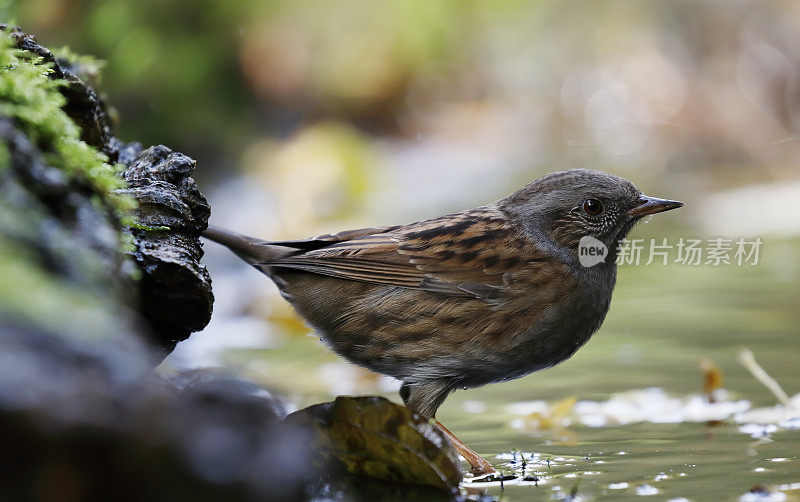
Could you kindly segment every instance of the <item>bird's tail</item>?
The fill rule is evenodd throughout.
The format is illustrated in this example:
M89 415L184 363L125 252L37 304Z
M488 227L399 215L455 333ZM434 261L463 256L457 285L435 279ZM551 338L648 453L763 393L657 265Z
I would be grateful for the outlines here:
M292 249L278 245L259 239L243 235L216 227L210 226L203 232L203 236L228 248L244 260L251 264L266 263L287 255L292 253Z

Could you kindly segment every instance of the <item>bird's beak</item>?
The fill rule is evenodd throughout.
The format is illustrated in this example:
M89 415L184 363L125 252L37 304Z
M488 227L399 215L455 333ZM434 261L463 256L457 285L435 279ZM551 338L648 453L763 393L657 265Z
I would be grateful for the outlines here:
M681 207L684 205L682 202L662 199L641 195L632 209L630 209L627 213L629 217L638 218L649 215L662 212Z

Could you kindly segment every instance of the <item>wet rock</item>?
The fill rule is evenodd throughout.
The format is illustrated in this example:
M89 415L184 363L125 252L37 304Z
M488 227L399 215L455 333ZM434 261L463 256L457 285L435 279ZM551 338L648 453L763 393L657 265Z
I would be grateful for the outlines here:
M67 99L63 111L80 127L82 140L127 167L122 176L130 186L124 191L140 203L136 215L139 225L131 231L135 249L127 255L133 259L133 265L121 251L119 239L120 217L112 208L97 204L97 195L89 185L81 184L79 179L70 179L60 170L47 164L38 150L9 120L0 119L0 133L10 147L13 171L23 187L44 205L44 213L49 213L50 229L60 227L58 244L40 233L35 234L24 224L16 225L29 233L26 245L41 250L45 263L56 262L61 268L57 271L78 282L102 283L100 289L114 290L122 307L138 310L144 329L138 329L160 349L160 359L173 350L176 344L209 323L213 302L210 277L200 261L203 254L199 237L207 225L210 208L191 177L195 167L195 160L161 145L144 150L138 143L125 144L114 138L110 119L104 102L94 90L81 79L78 64L63 58L59 59L32 36L17 29L0 24L0 30L8 32L16 47L39 56L52 67L51 77L67 82L57 90ZM131 270L138 268L139 281L131 282ZM93 256L86 257L86 250L94 252ZM159 231L145 229L167 227Z
M135 286L129 274L123 272L127 258L121 250L115 223L106 210L93 202L93 193L87 187L67 178L62 171L49 165L33 143L8 119L0 116L0 141L8 153L8 164L0 169L0 328L11 322L28 325L31 330L51 329L65 338L85 338L108 339L138 338L142 329L129 292Z
M407 408L395 404L382 397L348 397L340 396L333 402L316 405L294 413L287 418L287 422L312 427L316 432L315 443L317 458L327 461L337 460L347 473L404 484L429 486L446 491L455 491L463 477L456 454L441 432L427 421L411 413Z
M105 104L94 89L84 83L70 61L62 60L57 60L53 53L47 48L37 43L35 37L16 28L12 28L10 34L14 39L17 48L30 52L42 58L44 62L52 65L52 78L63 80L66 84L60 90L67 100L64 110L69 116L80 128L82 132L82 140L100 150L113 159L115 155L112 142L113 136L111 121L107 112ZM9 28L5 25L0 25L0 29L5 30Z
M307 445L311 432L280 420L282 405L266 392L250 382L219 374L191 375L162 380L149 374L149 364L136 364L136 346L66 343L55 334L5 326L0 343L0 418L4 439L0 454L0 483L8 500L303 500L308 486L324 472L312 467Z
M298 496L307 484L322 474L327 466L322 463L312 464L311 452L306 446L312 439L312 431L300 424L283 422L286 407L266 390L252 383L238 378L212 373L201 372L191 375L173 404L174 416L180 418L171 424L180 447L190 462L193 470L204 479L223 484L244 484L253 492L274 500L289 500Z
M211 280L205 267L200 262L203 251L198 237L207 226L210 207L190 176L195 168L195 161L184 154L174 152L162 145L143 150L136 144L121 149L120 160L128 166L122 175L129 187L120 191L133 197L138 203L136 218L140 224L149 228L132 229L135 250L133 256L142 272L140 287L141 312L150 325L154 339L168 354L178 342L185 339L194 331L200 330L210 321L213 299Z

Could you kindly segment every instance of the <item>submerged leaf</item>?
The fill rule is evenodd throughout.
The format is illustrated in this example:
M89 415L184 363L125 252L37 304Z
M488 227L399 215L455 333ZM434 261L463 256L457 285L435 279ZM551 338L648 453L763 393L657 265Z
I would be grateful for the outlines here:
M432 486L450 490L456 489L462 478L459 462L452 448L440 431L427 421L418 417L402 406L397 405L382 397L351 397L339 396L334 402L315 405L291 414L286 420L303 422L312 426L317 433L316 447L322 457L333 457L339 460L349 473L377 478L402 483Z
M524 417L512 421L511 425L516 429L531 433L546 432L550 435L558 437L560 441L571 441L575 439L574 434L566 428L570 425L574 406L578 400L573 396L571 396L551 404L543 402L519 403L515 408L524 409L532 405L531 411L524 413Z

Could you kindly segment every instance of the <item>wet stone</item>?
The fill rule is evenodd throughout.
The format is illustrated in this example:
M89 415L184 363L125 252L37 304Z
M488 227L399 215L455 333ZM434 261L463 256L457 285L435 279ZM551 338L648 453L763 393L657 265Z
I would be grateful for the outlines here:
M429 486L446 491L455 491L462 479L460 464L452 448L440 431L428 422L414 415L407 409L380 397L348 397L340 396L333 402L315 405L289 415L286 422L308 426L316 432L313 447L317 459L329 463L334 462L349 474L380 479L397 483Z
M210 320L213 298L210 275L200 261L203 254L199 236L207 226L210 208L191 177L196 165L192 158L161 145L142 150L138 145L123 147L117 145L121 152L120 159L128 165L122 175L129 187L121 191L137 200L136 220L143 226L152 228L133 228L131 232L136 249L132 254L142 273L140 284L141 312L149 323L153 338L162 348L166 356L178 342L187 338L192 332L203 328Z

